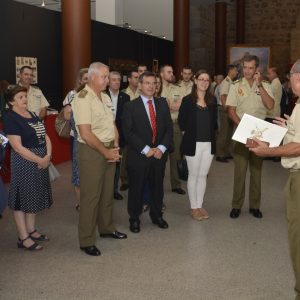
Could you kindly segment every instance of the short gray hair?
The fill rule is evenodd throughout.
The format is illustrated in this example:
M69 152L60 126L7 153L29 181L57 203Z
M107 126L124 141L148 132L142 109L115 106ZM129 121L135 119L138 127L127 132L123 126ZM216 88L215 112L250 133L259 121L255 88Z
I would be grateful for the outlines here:
M291 74L296 73L300 73L300 59L298 59L293 65L290 72Z
M108 69L110 68L106 65L100 62L95 62L91 63L88 69L88 77L90 81L92 75L94 74L98 74L99 73L99 69L104 68L108 68Z
M121 79L121 75L120 72L116 71L111 71L109 75L109 77L113 76L114 75L119 76Z

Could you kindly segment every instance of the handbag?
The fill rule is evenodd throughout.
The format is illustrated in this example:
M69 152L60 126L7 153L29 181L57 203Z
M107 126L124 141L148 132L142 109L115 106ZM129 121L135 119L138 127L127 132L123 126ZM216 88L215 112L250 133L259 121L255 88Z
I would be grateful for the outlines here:
M49 178L52 183L54 181L61 176L57 169L55 167L51 162L48 169L49 171Z
M71 129L70 120L66 120L64 117L64 108L62 108L62 109L57 116L55 120L55 127L57 134L61 137L65 138L69 138L70 136Z
M188 168L186 159L184 159L186 158L182 159L178 161L177 160L177 165L178 175L181 180L186 181L188 180Z

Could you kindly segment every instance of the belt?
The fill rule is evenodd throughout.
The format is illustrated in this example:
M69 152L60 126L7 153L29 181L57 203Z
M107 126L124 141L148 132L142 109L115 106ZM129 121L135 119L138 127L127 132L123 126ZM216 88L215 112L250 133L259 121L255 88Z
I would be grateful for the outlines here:
M290 174L291 173L295 173L300 171L299 169L289 169Z

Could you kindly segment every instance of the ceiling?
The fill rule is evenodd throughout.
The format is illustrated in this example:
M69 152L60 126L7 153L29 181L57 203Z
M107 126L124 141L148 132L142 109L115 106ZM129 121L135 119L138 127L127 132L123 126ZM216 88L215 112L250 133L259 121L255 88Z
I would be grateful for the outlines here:
M128 23L131 25L131 29L141 32L146 32L145 30L156 36L165 38L169 40L173 40L173 0L119 0L122 8L122 16L120 22L118 22L119 27L124 23ZM45 3L45 9L48 9L61 12L61 0L13 0L15 1L39 7L41 7L43 2ZM217 2L226 2L230 4L236 0L190 0L190 5L194 6L207 5L211 5ZM101 3L102 0L90 0L91 4L91 19L96 21L96 1ZM148 14L141 14L142 10L146 10ZM141 28L143 29L136 29Z

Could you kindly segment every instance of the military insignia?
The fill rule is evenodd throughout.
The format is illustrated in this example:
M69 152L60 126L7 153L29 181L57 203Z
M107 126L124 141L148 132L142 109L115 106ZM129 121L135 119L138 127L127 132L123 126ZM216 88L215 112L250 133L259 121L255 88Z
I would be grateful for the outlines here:
M238 96L242 96L240 97L244 96L244 93L242 89L240 88L238 88Z
M228 82L230 82L230 80L228 78L224 79Z
M88 93L88 91L84 89L80 91L78 95L79 98L84 98Z
M240 78L236 80L232 83L235 84L241 81L243 79L241 78Z

